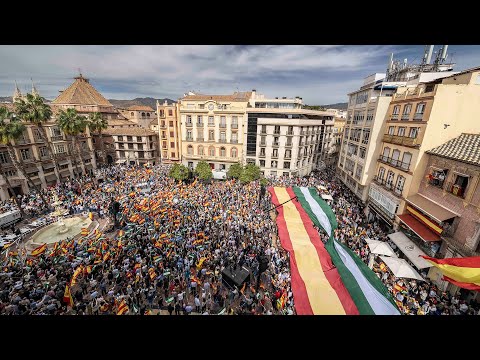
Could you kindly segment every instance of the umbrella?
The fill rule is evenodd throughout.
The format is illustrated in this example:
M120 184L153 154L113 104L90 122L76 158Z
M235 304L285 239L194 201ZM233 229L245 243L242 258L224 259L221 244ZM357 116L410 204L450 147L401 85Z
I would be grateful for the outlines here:
M388 257L386 256L380 256L383 262L387 265L394 275L395 277L400 278L410 278L425 281L418 273L415 269L408 264L404 259Z
M373 254L385 255L397 258L397 256L393 250L386 242L374 240L367 238L365 240L367 243L370 250Z

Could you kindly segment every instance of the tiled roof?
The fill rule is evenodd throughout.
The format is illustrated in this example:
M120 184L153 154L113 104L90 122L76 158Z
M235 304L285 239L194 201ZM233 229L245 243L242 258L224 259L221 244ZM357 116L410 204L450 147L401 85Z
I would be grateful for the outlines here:
M204 101L212 100L217 101L243 102L248 101L251 96L251 92L236 92L231 95L207 95L203 94L189 95L179 99L181 100Z
M150 122L149 126L158 126L158 119L154 119Z
M118 119L109 119L108 121L108 125L111 126L117 126L124 125L122 126L135 125L135 126L138 125L134 122L128 120Z
M127 110L138 111L146 111L155 112L153 111L155 110L148 106L134 105L129 107L128 106Z
M51 102L54 104L70 104L93 105L114 106L105 98L91 85L87 79L80 75L81 76L75 77L75 81L54 100Z
M459 161L475 165L480 166L480 134L474 134L462 133L459 137L452 139L441 145L426 152L429 154L445 158Z
M133 128L117 128L109 129L105 130L105 133L112 135L124 135L143 136L148 136L157 134L157 133L151 130L139 127L135 127Z

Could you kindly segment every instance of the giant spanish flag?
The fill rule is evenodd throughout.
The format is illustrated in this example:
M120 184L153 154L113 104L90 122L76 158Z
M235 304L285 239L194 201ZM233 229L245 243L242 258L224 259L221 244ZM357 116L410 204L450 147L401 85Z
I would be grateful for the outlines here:
M278 206L277 224L282 245L290 253L292 288L297 314L400 314L387 290L375 274L348 248L334 240L334 231L337 226L336 216L327 203L320 198L314 188L287 188L275 187L269 189L274 204ZM314 224L325 231L329 237L326 247L322 242Z
M477 291L480 291L480 257L452 258L438 259L426 256L421 256L424 258L441 271L443 275L443 279L461 288Z
M37 256L45 252L47 248L47 244L45 242L44 244L34 249L31 253L32 256Z

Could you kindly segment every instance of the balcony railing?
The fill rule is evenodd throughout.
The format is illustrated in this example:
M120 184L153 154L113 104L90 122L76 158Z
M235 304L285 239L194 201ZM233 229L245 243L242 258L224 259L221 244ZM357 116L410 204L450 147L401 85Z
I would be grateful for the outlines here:
M196 141L204 141L204 137L197 137Z
M399 114L392 114L391 116L391 120L398 120Z
M198 123L197 121L196 126L199 127L203 127L204 125L203 121L202 123Z
M287 147L292 147L292 143L288 143L288 142L284 145Z
M402 114L401 120L409 120L410 114L410 113L406 114Z
M265 153L261 153L260 152L259 157L265 157L266 156Z
M454 184L453 182L448 182L450 183L447 183L445 190L450 193L463 199L465 198L466 188L459 185Z
M288 131L286 135L289 136L293 136L293 134L294 136L293 131Z
M32 143L30 141L30 139L19 139L15 141L17 145L24 145Z
M225 139L219 139L219 143L227 143L227 140Z
M226 128L226 123L220 123L219 126L221 128Z
M186 122L186 127L193 127L193 123L191 122Z
M60 135L56 136L51 136L51 141L59 141L64 140L63 135Z
M383 141L386 142L411 147L416 147L421 145L418 142L418 138L414 138L410 137L402 136L387 134L386 133L383 137Z
M239 143L238 142L238 139L231 139L230 143L235 144Z
M186 137L186 141L193 141L193 137Z
M382 155L379 156L379 161L399 169L407 172L409 171L410 163L405 163L399 160L395 159Z
M260 146L266 146L266 142L260 142Z
M238 124L236 123L232 123L231 126L232 129L238 129Z
M287 159L291 159L291 153L290 155L286 154L285 154L284 158Z
M279 146L279 142L275 142L271 145L277 147Z
M415 113L413 119L416 120L423 120L423 113Z
M272 153L271 158L278 158L278 154L276 154Z

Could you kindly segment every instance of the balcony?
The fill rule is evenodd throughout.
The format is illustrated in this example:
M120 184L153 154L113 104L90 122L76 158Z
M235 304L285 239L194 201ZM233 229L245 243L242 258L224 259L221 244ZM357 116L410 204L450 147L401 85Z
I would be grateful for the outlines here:
M410 163L405 163L399 160L388 157L381 155L379 157L379 161L383 163L387 164L391 166L399 169L403 171L408 172L409 171Z
M193 141L193 137L186 137L186 140L184 141Z
M260 152L259 157L264 158L266 156L265 153L261 153Z
M227 141L224 137L223 139L219 139L219 141L217 142L222 143L227 143Z
M166 123L165 122L161 122L160 127L162 128L166 128Z
M465 197L466 189L467 188L462 186L454 184L452 182L448 182L450 183L447 183L445 190L450 193L458 197L464 199Z
M209 122L208 125L210 127L215 127L215 123L213 122Z
M284 158L287 159L291 159L291 154L285 154Z
M226 157L218 156L204 155L200 155L197 154L193 155L184 155L185 158L189 159L193 159L211 161L221 161L236 162L240 161L238 157Z
M398 120L399 114L392 114L391 116L391 120Z
M434 186L441 188L443 188L443 187L445 180L446 179L441 180L432 176L432 177L427 180L428 184Z
M198 141L201 142L199 141L203 142L204 141L204 137L197 137L196 141Z
M32 143L29 141L31 140L27 138L25 139L19 139L15 140L16 145L26 145Z
M231 139L230 143L234 144L238 144L238 139Z
M266 142L260 142L260 146L266 146Z
M64 140L63 135L59 135L55 136L51 136L51 141L62 141Z
M226 123L220 123L219 126L221 128L226 128Z
M409 120L410 114L410 113L406 114L402 114L401 120L405 121Z
M383 141L388 143L397 144L409 147L417 147L421 145L422 144L418 143L418 138L414 138L403 136L385 134L383 137Z
M260 132L260 134L266 135L267 134L266 129L264 129L262 128Z
M285 145L285 147L292 147L292 143L288 143L288 141Z
M293 136L294 135L293 131L287 131L286 135L289 136Z
M186 122L186 127L193 127L193 123L191 122Z
M232 129L238 129L238 124L236 123L232 123L231 126Z
M272 152L271 158L278 158L278 152L277 154L273 153Z
M425 114L421 113L415 113L413 119L414 120L418 121L422 121L423 119L423 115Z
M204 123L202 122L203 123L198 123L197 121L196 126L199 127L204 127Z
M274 147L279 147L279 142L273 142L272 145Z

